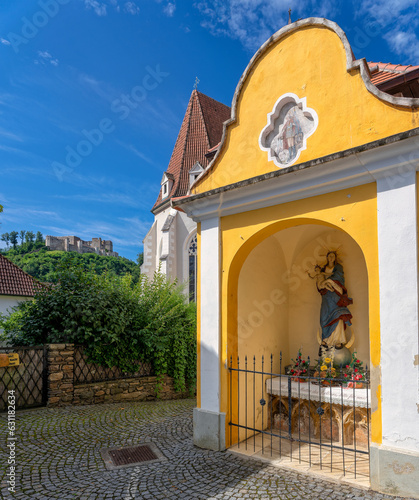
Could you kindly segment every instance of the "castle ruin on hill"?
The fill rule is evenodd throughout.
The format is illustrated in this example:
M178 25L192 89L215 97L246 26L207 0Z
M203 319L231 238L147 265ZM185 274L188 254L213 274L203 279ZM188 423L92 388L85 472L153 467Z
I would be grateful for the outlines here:
M46 236L45 244L52 250L68 251L72 251L80 253L95 253L99 255L118 257L118 253L113 251L113 244L111 240L103 240L100 238L94 238L90 241L85 241L76 236Z

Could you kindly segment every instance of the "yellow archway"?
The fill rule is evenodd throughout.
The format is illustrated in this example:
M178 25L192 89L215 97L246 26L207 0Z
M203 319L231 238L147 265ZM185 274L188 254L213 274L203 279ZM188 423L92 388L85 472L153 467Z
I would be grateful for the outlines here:
M250 253L261 243L269 237L283 230L304 225L317 225L342 231L355 241L364 256L369 286L368 299L370 343L370 355L372 371L372 388L374 392L372 410L372 440L377 443L381 442L380 382L374 379L374 368L379 366L379 351L380 347L379 324L378 259L376 241L373 230L367 231L356 223L358 218L374 221L375 228L375 191L373 194L371 186L358 188L360 199L369 206L360 205L356 211L352 203L340 208L342 214L346 214L349 207L352 216L346 220L354 223L344 226L345 216L340 217L340 223L336 223L336 204L332 203L332 210L324 209L330 200L339 193L333 193L315 198L318 203L312 203L312 209L317 208L316 213L303 217L296 216L295 205L307 204L307 200L300 201L225 218L222 222L222 305L221 353L225 356L221 363L221 410L227 414L226 423L226 436L227 446L231 446L228 423L230 419L229 410L231 396L228 391L228 362L231 356L236 360L238 352L238 288L240 272ZM278 217L275 221L272 212L281 211L283 216L289 213L290 217ZM246 216L247 224L241 226L239 219ZM319 201L322 209L319 213ZM344 192L339 192L341 198ZM304 213L303 209L297 212Z

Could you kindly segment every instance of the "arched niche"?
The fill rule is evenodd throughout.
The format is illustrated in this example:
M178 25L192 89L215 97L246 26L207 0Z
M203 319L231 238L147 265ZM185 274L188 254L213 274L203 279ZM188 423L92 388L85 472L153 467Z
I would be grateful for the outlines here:
M318 355L317 332L320 326L320 315L321 297L317 289L315 281L308 276L307 271L312 272L315 264L325 264L327 249L338 250L338 257L343 266L345 275L345 286L354 302L349 308L353 316L353 331L355 335L355 341L351 350L356 350L358 357L369 365L368 274L363 252L354 239L342 230L328 226L313 223L294 226L273 233L254 246L245 259L240 270L237 288L237 354L242 359L246 354L249 358L274 355L274 370L279 370L279 351L283 352L283 366L296 357L299 347L303 347L304 356L309 355L313 364ZM347 331L348 340L351 333Z

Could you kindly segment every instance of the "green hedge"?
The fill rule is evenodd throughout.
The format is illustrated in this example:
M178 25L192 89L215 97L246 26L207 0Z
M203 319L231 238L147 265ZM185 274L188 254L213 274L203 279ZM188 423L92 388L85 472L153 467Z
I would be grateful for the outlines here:
M164 374L174 377L175 388L180 391L193 387L196 376L196 305L188 302L180 287L175 283L169 283L163 275L156 273L152 281L141 275L135 284L130 274L120 277L105 273L101 275L64 262L57 272L58 284L46 287L40 287L33 301L21 303L9 317L0 318L0 325L4 330L3 339L12 345L37 345L47 343L69 343L82 344L90 361L109 367L116 366L125 371L134 371L136 359L151 362L160 384Z

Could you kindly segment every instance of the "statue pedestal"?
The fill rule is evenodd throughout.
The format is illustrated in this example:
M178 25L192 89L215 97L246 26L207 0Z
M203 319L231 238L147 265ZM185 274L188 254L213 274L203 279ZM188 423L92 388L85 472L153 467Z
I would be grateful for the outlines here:
M349 446L357 448L368 448L371 412L370 407L370 389L365 385L363 389L330 386L326 387L309 382L303 383L292 381L289 386L288 376L266 379L266 390L269 395L268 418L269 427L284 432L291 432L291 435L305 436L313 441L326 440L340 443L344 447Z

